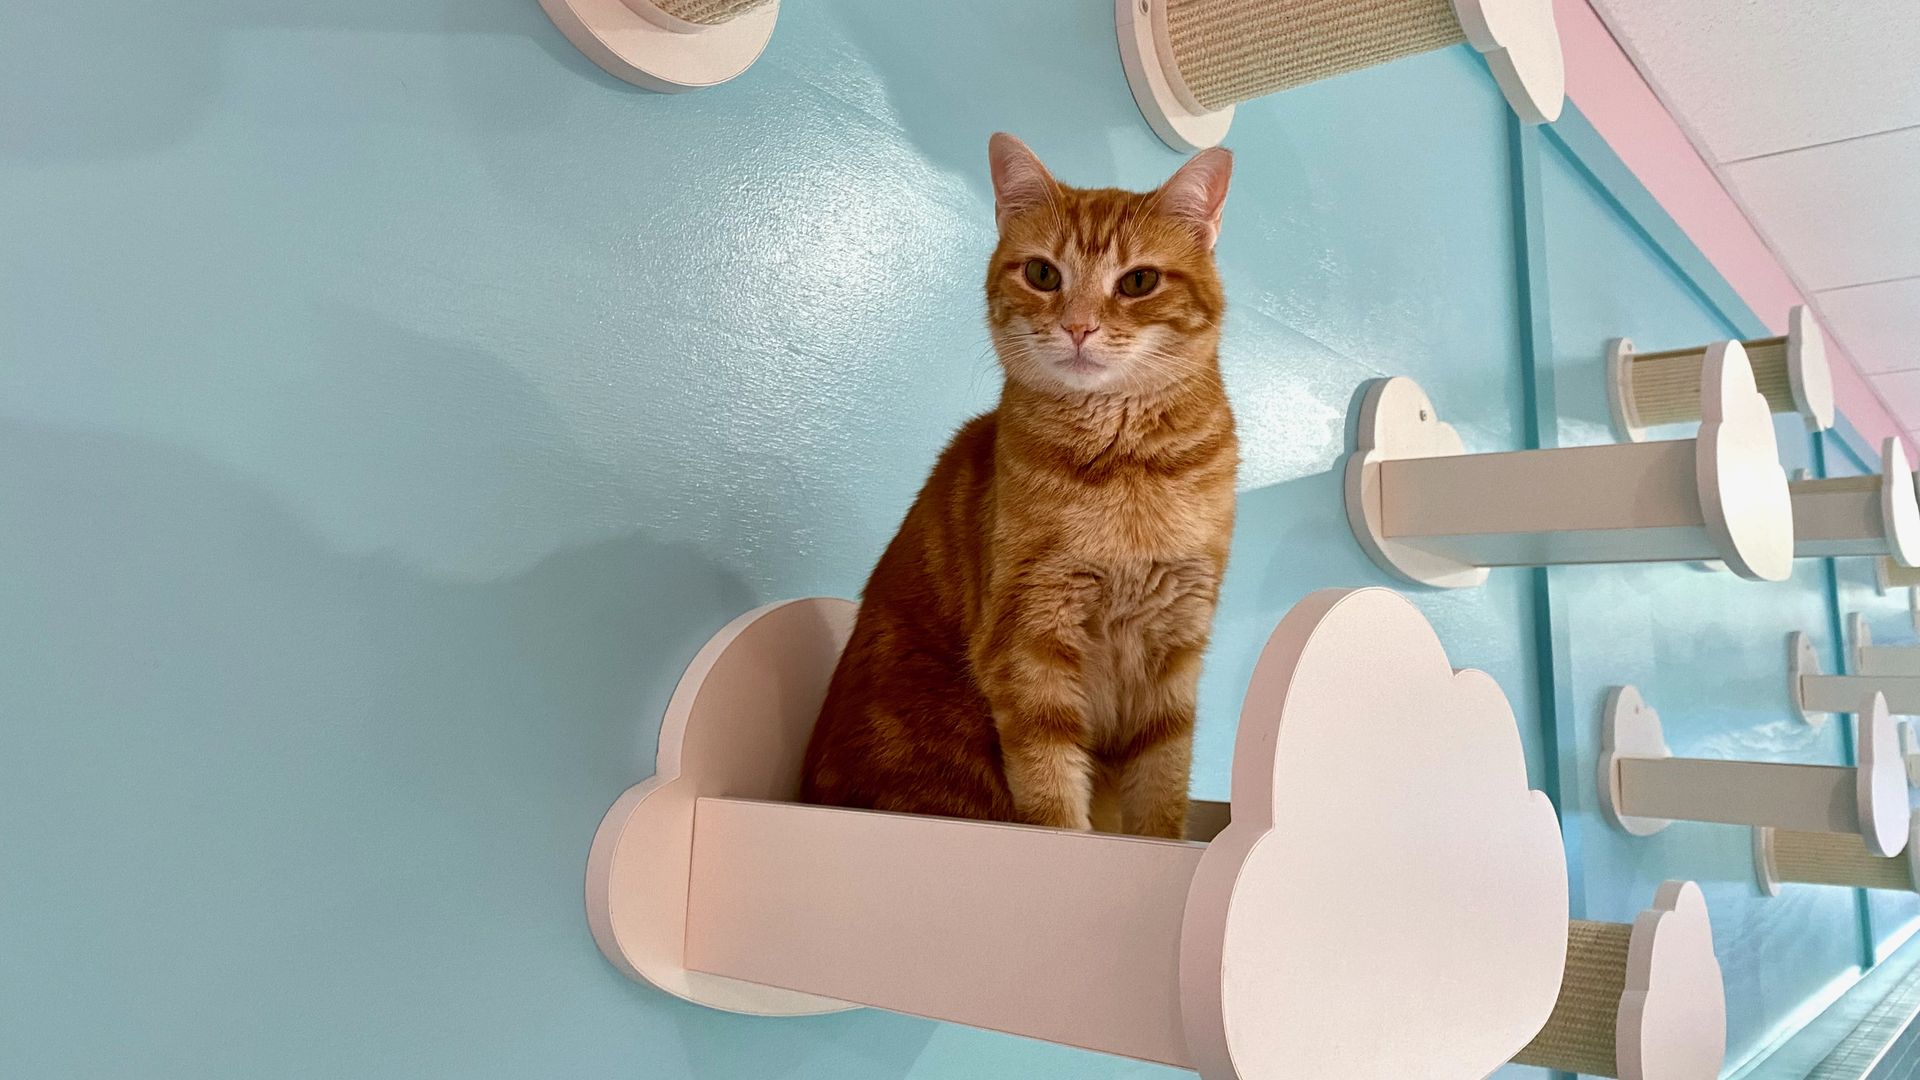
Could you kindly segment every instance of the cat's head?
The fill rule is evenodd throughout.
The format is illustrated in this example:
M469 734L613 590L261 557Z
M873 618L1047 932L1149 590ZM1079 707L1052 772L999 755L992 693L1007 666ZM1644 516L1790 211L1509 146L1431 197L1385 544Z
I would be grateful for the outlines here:
M1224 302L1213 254L1231 169L1231 153L1216 147L1194 157L1157 190L1145 193L1060 185L1022 141L1004 133L993 135L989 145L999 236L986 284L988 320L994 344L1008 378L1032 389L1057 395L1151 393L1213 368Z

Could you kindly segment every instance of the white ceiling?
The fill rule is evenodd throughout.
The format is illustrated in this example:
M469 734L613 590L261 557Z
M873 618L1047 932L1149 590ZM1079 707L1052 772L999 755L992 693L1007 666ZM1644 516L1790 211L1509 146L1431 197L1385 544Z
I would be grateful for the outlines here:
M1845 347L1907 430L1920 429L1920 0L1591 0L1594 7L1817 309L1823 326Z

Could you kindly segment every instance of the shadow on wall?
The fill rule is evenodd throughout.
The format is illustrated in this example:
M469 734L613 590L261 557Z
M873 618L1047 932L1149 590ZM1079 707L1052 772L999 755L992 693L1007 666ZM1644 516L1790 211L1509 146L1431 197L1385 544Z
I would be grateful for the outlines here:
M229 66L248 45L247 36L293 30L341 30L414 35L406 47L427 54L448 47L435 41L448 35L502 35L526 38L571 70L585 74L599 71L556 32L532 0L444 0L395 4L381 0L340 0L322 5L277 3L273 0L194 0L181 4L115 4L109 28L98 11L67 4L14 5L0 15L0 100L33 102L34 123L0 125L0 155L31 155L76 160L137 157L187 137L212 109L231 79ZM636 94L644 92L608 77L603 81ZM138 95L123 92L129 84L143 88Z
M762 61L790 68L792 78L813 84L820 95L840 95L843 70L866 67L881 76L880 91L897 116L900 128L924 156L964 182L991 205L984 150L987 136L1022 117L1048 116L1056 131L1026 131L1050 169L1065 182L1085 184L1119 172L1112 140L1117 133L1142 146L1161 147L1134 108L1121 64L1111 3L1033 3L1029 0L927 4L915 19L899 18L896 0L857 0L834 7L837 35L860 49L857 64L821 65L816 57L790 57L773 48ZM1156 185L1164 176L1130 178L1132 187ZM1071 127L1073 139L1047 137ZM955 55L973 58L970 63L953 63Z
M743 1019L686 1009L633 1011L651 992L603 993L621 980L594 951L579 914L579 878L593 824L616 793L645 772L657 718L680 668L718 621L754 602L748 587L689 548L639 534L554 554L520 575L464 584L429 578L387 557L342 555L256 486L193 454L145 440L10 422L0 430L0 565L36 568L0 582L0 655L8 656L8 726L25 741L0 759L0 810L9 858L36 870L0 879L0 907L12 925L44 928L11 946L0 1011L36 1032L32 1074L103 1075L128 1061L191 1063L202 1076L314 1069L339 1075L389 1075L395 1050L428 1055L450 1075L528 1075L548 1047L537 1032L573 1028L597 1008L655 1027L673 1018L698 1076L747 1076L732 1059ZM756 1027L751 1052L761 1063L851 1036L846 1021ZM930 1024L859 1025L861 1052L905 1068L924 1044Z

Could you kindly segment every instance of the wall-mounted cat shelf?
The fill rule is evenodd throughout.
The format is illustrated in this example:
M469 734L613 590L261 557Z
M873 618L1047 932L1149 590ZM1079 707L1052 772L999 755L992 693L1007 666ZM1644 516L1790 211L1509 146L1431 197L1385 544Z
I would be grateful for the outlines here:
M1789 485L1794 521L1795 556L1800 558L1873 555L1889 557L1906 567L1920 562L1920 500L1916 496L1913 472L1899 438L1889 437L1883 443L1880 475L1794 480Z
M1876 589L1880 595L1887 595L1897 589L1905 589L1910 620L1916 632L1920 632L1920 568L1900 566L1887 556L1876 560Z
M1764 895L1776 896L1782 883L1794 883L1920 893L1920 811L1913 811L1908 824L1908 841L1903 852L1884 857L1869 849L1861 837L1842 834L1763 828L1753 830L1753 849L1756 881Z
M1564 63L1551 0L1376 0L1347 4L1276 4L1268 0L1116 0L1116 23L1123 63L1135 101L1155 132L1171 147L1187 152L1219 144L1231 123L1235 104L1323 79L1468 41L1482 54L1512 108L1527 123L1557 120L1564 101Z
M1870 627L1861 613L1851 613L1847 619L1850 670L1856 674L1864 676L1920 677L1920 644L1891 646L1874 644Z
M1680 820L1859 835L1875 853L1890 857L1905 848L1910 811L1905 771L1894 723L1879 695L1854 703L1858 711L1857 767L1677 758L1668 751L1657 712L1647 706L1633 686L1614 687L1606 701L1597 786L1602 807L1613 824L1636 836L1649 836Z
M1920 567L1899 565L1890 558L1882 558L1876 562L1876 586L1879 593L1885 595L1896 589L1903 588L1912 589L1920 586Z
M1849 657L1852 670L1859 675L1874 678L1920 678L1920 645L1882 646L1873 644L1870 628L1861 614L1853 612L1848 620L1850 646ZM1910 783L1920 787L1920 733L1916 733L1915 723L1909 718L1899 724L1901 750ZM1904 690L1907 684L1902 683L1898 688Z
M1378 564L1406 580L1446 588L1483 583L1489 566L1721 560L1744 577L1781 581L1789 575L1794 548L1792 507L1785 475L1777 463L1772 419L1736 344L1712 351L1700 372L1707 414L1696 439L1468 455L1453 428L1441 421L1422 389L1409 378L1392 378L1373 382L1362 401L1355 452L1347 463L1345 491L1347 514L1355 536Z
M1823 674L1817 653L1810 636L1802 632L1795 632L1789 636L1789 699L1797 713L1810 725L1821 726L1827 714L1855 711L1868 696L1879 695L1893 715L1920 716L1920 677L1891 674Z
M1712 346L1699 346L1637 355L1630 339L1617 339L1607 344L1608 397L1617 436L1626 441L1643 441L1647 426L1700 421L1699 370ZM1804 305L1790 309L1788 335L1743 342L1756 382L1774 413L1801 413L1810 430L1825 430L1835 423L1834 398L1823 333Z
M595 834L587 872L587 914L597 944L619 970L698 1004L758 1015L812 1014L863 1004L1197 1070L1206 1080L1480 1078L1511 1058L1547 1023L1560 985L1567 938L1565 861L1555 814L1542 794L1528 790L1518 729L1500 688L1480 671L1453 672L1436 634L1410 602L1386 589L1315 592L1285 616L1257 661L1238 728L1228 822L1210 843L1168 841L793 804L804 745L855 610L846 600L809 599L767 607L734 621L701 651L678 684L661 732L656 776L621 795Z
M1724 1061L1726 1032L1724 986L1713 948L1711 925L1704 896L1695 883L1671 881L1660 886L1653 905L1629 924L1576 921L1570 925L1566 972L1559 998L1546 1028L1514 1059L1516 1063L1590 1076L1652 1080L1715 1080Z
M772 34L781 0L540 0L542 9L569 41L610 75L650 90L669 93L702 88L728 81L745 71L760 56Z

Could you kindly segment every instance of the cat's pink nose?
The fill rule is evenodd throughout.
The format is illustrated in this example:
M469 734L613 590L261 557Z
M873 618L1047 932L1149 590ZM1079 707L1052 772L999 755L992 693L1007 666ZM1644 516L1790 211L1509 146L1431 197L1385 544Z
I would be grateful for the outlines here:
M1098 324L1075 324L1063 326L1076 348L1080 347L1086 338L1099 329Z

